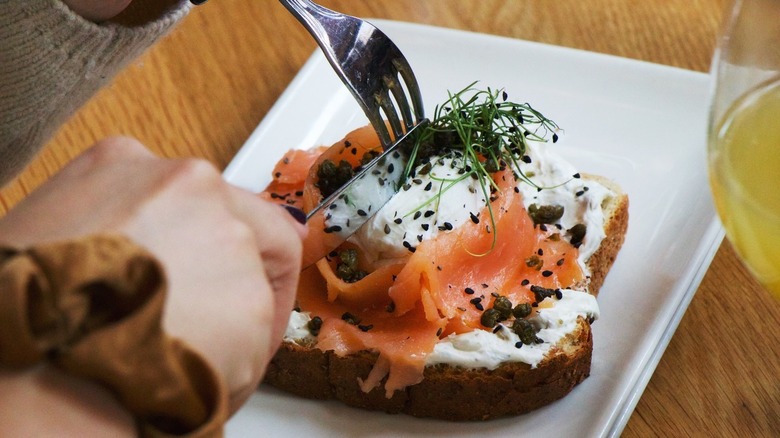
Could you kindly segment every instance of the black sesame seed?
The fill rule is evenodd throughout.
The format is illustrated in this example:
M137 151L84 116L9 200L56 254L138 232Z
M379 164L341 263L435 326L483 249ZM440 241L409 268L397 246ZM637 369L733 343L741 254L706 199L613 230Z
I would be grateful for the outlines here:
M435 211L431 210L429 210L424 213L424 217L427 218L435 214Z
M519 349L520 348L524 345L523 344L521 341L517 341L519 342L516 342L514 346Z
M470 213L470 217L473 223L478 224L480 221L478 217L473 213Z
M375 326L371 325L358 325L358 327L361 331L366 332L367 332L373 328Z
M358 209L357 212L358 215L363 217L367 216L367 212L361 209Z
M475 292L472 288L468 287L466 287L464 291L467 294L471 295L475 293Z
M387 168L387 172L390 173L392 173L394 170L394 164L392 163L390 163Z
M385 234L387 234L389 235L391 231L389 224L385 224L384 229Z
M417 220L422 214L422 212L418 211L416 212L415 213L413 217L414 220Z
M421 228L426 231L429 230L429 224L425 223L423 224L421 224Z
M402 222L402 218L396 218L394 221L395 224L401 224Z
M563 295L561 290L560 289L556 289L555 292L555 298L559 300L563 298Z
M550 277L553 273L553 272L548 270L544 270L542 273L542 276L545 277Z
M342 227L337 225L332 225L334 226L326 227L324 230L325 233L329 233L338 232L342 231Z
M425 186L424 190L426 191L430 191L432 187L432 182L427 182L429 183Z
M525 279L521 281L521 286L526 286L531 282L527 279Z

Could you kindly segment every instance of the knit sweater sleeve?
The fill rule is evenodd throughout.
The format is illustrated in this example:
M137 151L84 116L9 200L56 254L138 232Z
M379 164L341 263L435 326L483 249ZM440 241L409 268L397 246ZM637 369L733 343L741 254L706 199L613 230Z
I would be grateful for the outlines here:
M108 82L125 66L170 30L190 10L187 0L178 0L170 9L137 26L130 27L112 23L93 23L82 18L58 0L0 0L0 187L6 183L28 163L61 125L100 88Z

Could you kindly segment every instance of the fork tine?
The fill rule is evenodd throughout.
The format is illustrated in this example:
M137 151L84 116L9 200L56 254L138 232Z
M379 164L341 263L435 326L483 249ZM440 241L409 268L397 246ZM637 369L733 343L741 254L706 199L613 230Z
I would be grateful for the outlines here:
M386 78L385 82L387 87L392 93L397 106L400 111L404 127L404 132L408 131L415 123L405 89L401 85L396 76L392 78Z
M405 57L401 57L393 60L393 64L399 73L406 87L407 92L411 98L415 117L414 123L421 121L424 117L424 111L421 93L418 83L412 69Z
M389 147L393 141L389 131L387 125L380 112L380 105L378 101L369 108L364 111L374 129L378 136L383 149Z
M376 131L384 148L390 147L394 139L398 139L424 119L420 90L408 62L395 44L381 31L366 21L327 9L309 0L280 0L313 36L336 73L350 91Z
M410 112L403 90L398 83L396 79L386 74L383 78L385 86L379 93L377 98L390 125L395 139L402 137L406 130L403 125L397 111L396 105L400 106L402 111ZM406 114L402 114L404 121L408 120ZM395 106L393 101L390 97L391 92L395 102Z

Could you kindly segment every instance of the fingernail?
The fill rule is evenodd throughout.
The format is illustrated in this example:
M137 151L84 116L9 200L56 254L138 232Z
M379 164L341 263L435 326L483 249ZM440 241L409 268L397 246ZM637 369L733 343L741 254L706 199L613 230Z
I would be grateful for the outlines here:
M295 220L301 224L305 224L306 222L306 214L301 210L291 206L285 205L283 206L287 211Z

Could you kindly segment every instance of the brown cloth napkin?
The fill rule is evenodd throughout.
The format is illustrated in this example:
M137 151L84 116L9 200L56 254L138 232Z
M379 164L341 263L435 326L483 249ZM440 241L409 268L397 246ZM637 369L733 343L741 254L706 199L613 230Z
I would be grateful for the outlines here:
M221 436L227 416L227 392L221 380L203 357L180 341L167 336L163 331L161 322L166 290L166 281L162 268L152 255L124 237L112 235L97 235L74 241L42 245L23 251L0 246L0 366L18 368L30 367L44 360L72 375L98 382L108 388L137 419L141 436Z

